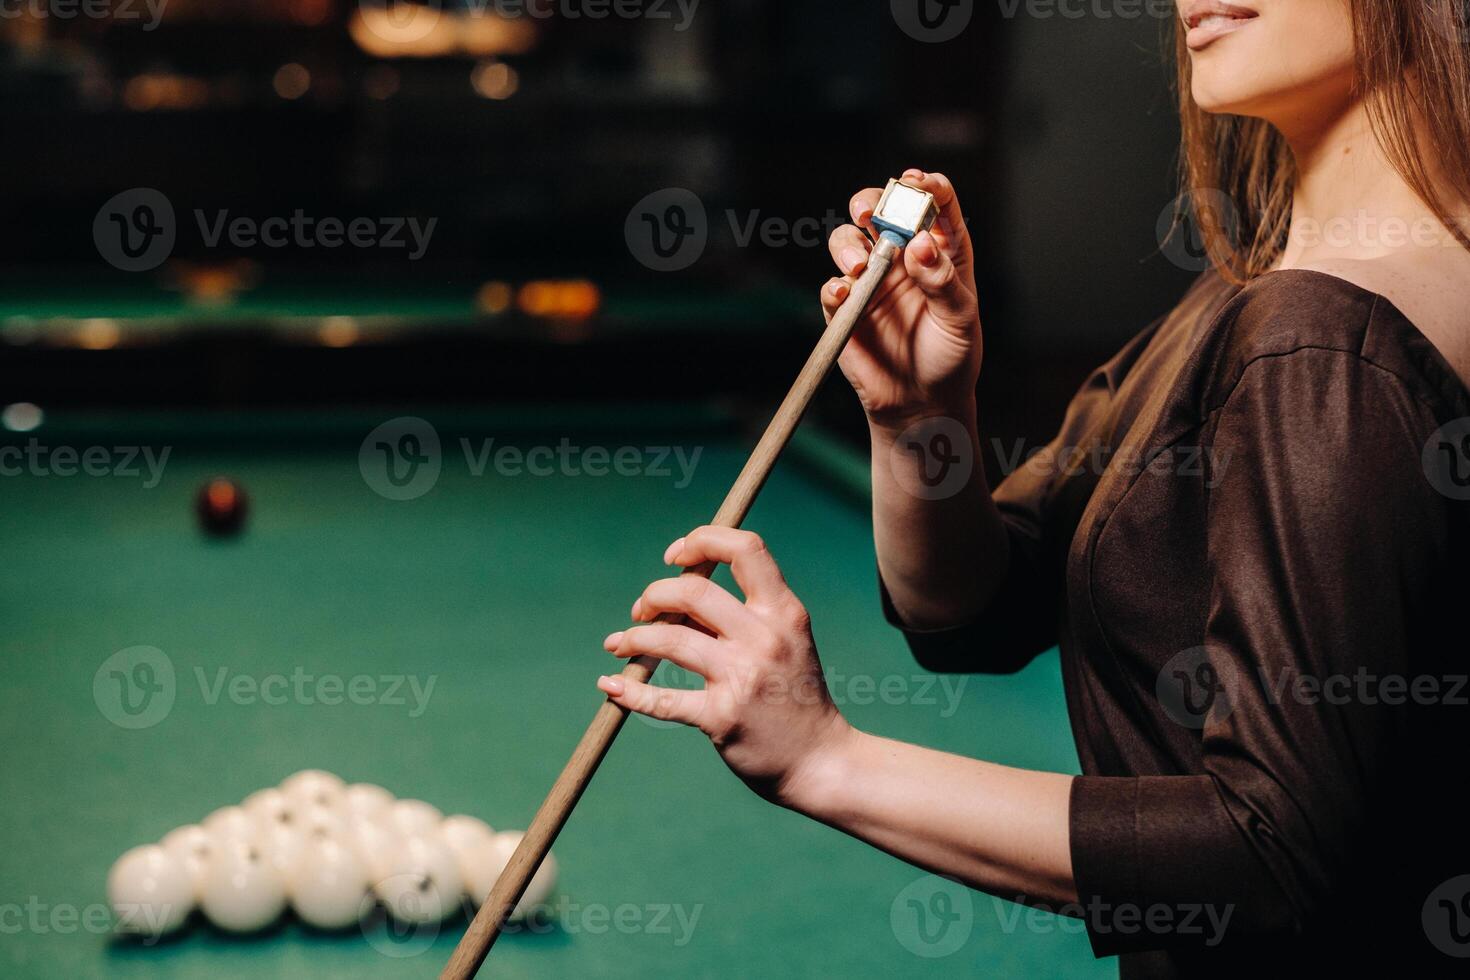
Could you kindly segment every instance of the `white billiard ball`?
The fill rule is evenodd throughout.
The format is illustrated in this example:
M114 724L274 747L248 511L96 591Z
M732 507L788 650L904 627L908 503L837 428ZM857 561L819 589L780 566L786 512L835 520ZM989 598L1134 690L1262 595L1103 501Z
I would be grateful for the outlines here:
M117 931L147 936L161 936L180 927L195 906L195 889L185 863L160 845L146 845L127 850L110 869L107 879L108 900L117 919Z
M322 807L309 807L297 814L297 826L307 839L327 837L343 837L347 834L349 823L347 818L339 809Z
M202 823L203 828L212 835L217 842L222 843L229 841L251 841L259 836L259 827L256 821L243 807L231 805L219 808L208 815Z
M351 848L349 824L338 811L321 807L309 807L298 814L294 828L299 840L301 853L314 844L328 840L333 840ZM288 883L291 876L290 872L286 872Z
M190 824L171 831L162 838L159 845L184 864L193 885L196 900L202 890L204 877L216 849L214 836L199 824Z
M289 800L298 805L313 805L334 808L340 805L346 786L341 778L333 774L320 770L303 770L292 775L283 780L279 787Z
M264 929L278 919L286 906L286 892L283 878L258 844L234 841L222 847L215 857L206 876L200 904L207 918L221 929L233 932L250 932Z
M460 866L467 896L477 908L483 904L489 893L505 868L509 853L500 847L492 837L469 846L460 857Z
M345 841L330 837L323 837L311 841L304 849L289 889L291 904L297 915L306 923L320 929L342 929L357 923L368 907L369 875L363 863Z
M413 799L398 799L391 805L388 816L390 823L399 833L408 835L436 833L444 819L442 812L437 808L421 800Z
M511 921L520 921L549 899L556 885L559 868L553 852L548 851L543 861L534 873L521 898L509 917ZM524 836L524 831L506 831L495 834L494 844L504 863L508 863Z
M441 836L460 862L463 869L463 856L476 844L493 840L495 832L487 823L472 816L457 814L444 818L439 828Z
M276 811L260 826L258 839L267 856L289 884L296 863L306 845L312 841L327 837L346 837L347 823L337 811L313 804L299 805L291 804L288 809Z
M374 890L392 916L402 923L417 924L443 921L462 908L463 885L454 856L442 838L436 834L414 834L402 838L392 850L386 866L387 874L374 882Z
M258 840L259 850L287 886L306 845L306 838L300 829L293 824L275 824L264 829Z
M395 799L393 795L381 786L365 783L356 783L346 787L342 799L342 809L347 818L360 817L379 818L387 813Z
M298 807L283 791L276 787L269 787L253 793L242 802L241 806L263 830L281 824L289 824L293 822Z
M374 882L388 875L388 862L397 843L404 835L391 826L387 819L361 818L348 819L345 838L364 865Z

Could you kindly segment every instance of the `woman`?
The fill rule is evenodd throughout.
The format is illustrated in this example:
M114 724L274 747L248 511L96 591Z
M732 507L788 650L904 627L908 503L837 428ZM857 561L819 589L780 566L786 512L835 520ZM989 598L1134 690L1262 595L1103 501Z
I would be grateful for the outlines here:
M605 646L619 657L650 653L704 676L704 691L668 691L608 676L598 686L626 708L703 728L729 766L757 792L919 865L994 894L1081 914L1098 955L1122 954L1125 976L1200 976L1382 963L1446 973L1470 953L1470 899L1443 883L1470 871L1459 793L1467 732L1460 602L1469 594L1467 504L1428 462L1470 434L1470 78L1462 6L1453 0L1178 0L1185 174L1197 207L1214 265L1173 309L1092 376L1075 399L1054 444L991 492L980 466L956 494L916 493L925 457L906 451L936 426L961 427L979 459L975 397L982 351L971 247L952 184L938 173L904 175L937 195L945 220L912 243L841 360L871 423L875 542L887 613L929 670L1009 672L1060 641L1067 698L1084 776L1022 771L886 740L852 729L828 699L761 696L821 685L808 616L756 535L706 526L675 542L664 557L672 565L729 562L744 599L693 576L653 582L634 606L634 620L681 612L703 628L651 623L610 635ZM830 241L840 274L821 293L829 317L866 261L876 189L853 198L853 221Z

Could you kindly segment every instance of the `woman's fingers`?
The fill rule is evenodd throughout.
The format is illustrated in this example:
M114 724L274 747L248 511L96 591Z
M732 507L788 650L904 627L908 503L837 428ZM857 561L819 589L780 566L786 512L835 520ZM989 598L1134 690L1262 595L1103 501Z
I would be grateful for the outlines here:
M825 318L829 322L850 294L851 290L851 282L844 278L832 278L822 288L820 298Z
M698 528L672 544L665 552L665 563L691 567L707 561L714 561L730 565L735 581L748 600L759 605L769 606L781 602L790 594L790 590L777 564L761 538L753 532L709 525Z
M866 267L872 244L859 228L849 223L836 228L829 237L829 252L840 274L854 278L860 275Z
M648 622L663 614L681 614L708 628L718 637L745 633L753 623L754 617L737 598L720 586L701 576L682 575L676 578L660 579L650 584L633 606L631 615L635 621Z
M871 219L882 193L882 188L864 188L851 198L849 204L849 212L855 224L859 227L872 233L873 229Z
M912 168L904 173L902 179L933 194L939 213L933 231L943 249L952 257L960 257L962 261L967 261L970 246L967 226L952 182L943 174L926 172Z
M632 711L658 719L697 727L706 702L707 692L703 690L682 690L657 687L620 675L599 677L598 687L614 702Z
M929 310L938 322L962 335L968 335L976 317L976 302L953 262L931 233L926 231L919 234L905 250L903 260L908 275L926 296Z
M618 657L625 659L637 656L651 656L674 664L708 679L719 666L717 640L688 626L677 624L660 623L635 627L609 635L604 642L604 648Z

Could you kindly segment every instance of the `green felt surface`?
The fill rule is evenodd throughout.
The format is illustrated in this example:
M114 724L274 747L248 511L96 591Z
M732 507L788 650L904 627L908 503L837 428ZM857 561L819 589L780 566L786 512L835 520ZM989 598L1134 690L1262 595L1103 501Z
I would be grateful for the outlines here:
M671 538L708 518L745 457L745 443L694 415L670 412L654 430L621 415L547 418L532 432L515 418L435 416L445 451L436 486L414 501L390 501L370 490L358 466L360 441L385 416L291 421L246 417L214 428L186 419L51 422L0 444L172 448L161 480L29 472L0 476L0 728L7 747L0 782L0 975L7 977L422 977L437 974L465 923L395 941L383 927L321 936L290 922L264 937L230 938L199 924L157 947L117 941L85 924L103 898L107 867L120 853L307 766L321 767L508 828L525 827L600 699L593 682L611 663L599 646L647 581L667 573L659 558ZM510 977L988 976L1049 978L1114 976L1112 963L1095 961L1075 926L970 892L971 910L928 934L957 947L945 957L912 938L920 872L840 834L760 801L730 774L701 735L631 719L555 847L566 902L548 933L508 935L494 950L487 975ZM867 513L808 463L829 450L783 461L747 524L765 534L811 613L835 695L855 724L891 736L1015 765L1075 771L1054 654L1014 677L953 679L948 693L917 667L878 612ZM555 445L563 433L579 446L677 446L702 452L688 487L673 477L473 474L458 439ZM156 725L134 731L112 723L94 695L94 675L114 652L137 644L163 650L177 678L174 704ZM211 691L222 676L407 677L432 693L404 704L262 703ZM239 477L253 498L249 530L236 541L209 541L196 530L190 500L203 479L220 471Z

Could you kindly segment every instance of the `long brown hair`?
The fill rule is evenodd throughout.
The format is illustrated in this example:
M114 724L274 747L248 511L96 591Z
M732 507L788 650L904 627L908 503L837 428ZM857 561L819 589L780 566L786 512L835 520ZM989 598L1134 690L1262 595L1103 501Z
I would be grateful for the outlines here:
M1396 170L1468 250L1470 238L1455 209L1470 201L1470 27L1466 21L1466 0L1348 0L1353 23L1358 88L1365 97L1374 133ZM1268 270L1281 254L1289 227L1295 178L1294 159L1281 134L1266 120L1232 115L1213 115L1196 106L1191 94L1191 64L1182 20L1176 17L1175 41L1182 137L1181 175L1206 252L1215 268L1228 279L1240 283ZM1218 207L1222 193L1230 206Z

